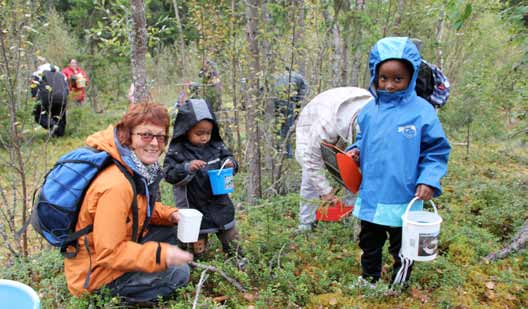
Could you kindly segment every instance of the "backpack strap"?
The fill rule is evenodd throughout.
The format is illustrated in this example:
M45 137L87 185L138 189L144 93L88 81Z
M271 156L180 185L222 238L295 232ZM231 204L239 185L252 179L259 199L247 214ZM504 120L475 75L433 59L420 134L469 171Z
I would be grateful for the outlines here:
M135 184L131 174L128 171L120 162L114 159L113 161L125 176L130 183L132 187L133 191L133 195L134 197L132 203L132 217L133 215L132 239L133 241L138 242L139 236L140 236L138 232L138 222L139 220L138 215L137 196L137 192Z
M93 227L92 223L82 229L73 233L72 232L68 238L70 240L66 243L68 243L71 245L66 245L61 247L60 251L64 258L72 258L76 256L78 254L79 248L78 244L76 240L82 236L92 232L93 228ZM69 252L66 250L69 246L73 246L75 250L73 252Z

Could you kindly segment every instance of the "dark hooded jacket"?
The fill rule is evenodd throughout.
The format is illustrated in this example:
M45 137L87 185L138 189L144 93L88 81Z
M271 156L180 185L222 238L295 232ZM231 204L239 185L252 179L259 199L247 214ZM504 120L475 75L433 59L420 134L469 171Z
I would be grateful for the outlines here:
M169 183L173 184L175 201L178 208L193 208L199 210L203 215L200 233L205 234L233 228L235 224L234 207L228 195L213 195L207 171L221 168L222 164L228 159L234 163L234 172L238 171L238 165L231 152L227 150L219 133L218 124L210 106L203 99L191 99L186 101L179 110L175 120L173 134L164 163L165 178ZM187 138L187 132L201 120L208 120L214 123L210 142L205 146L196 146L190 143ZM207 162L207 167L191 173L189 169L191 160L201 160Z

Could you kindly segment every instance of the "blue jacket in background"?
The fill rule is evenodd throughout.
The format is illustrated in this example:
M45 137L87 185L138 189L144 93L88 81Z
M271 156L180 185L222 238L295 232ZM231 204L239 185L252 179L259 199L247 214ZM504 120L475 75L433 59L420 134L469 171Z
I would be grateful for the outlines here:
M450 147L434 108L426 101L418 96L414 90L421 58L414 44L407 38L390 37L378 41L370 53L369 64L371 75L369 90L374 95L374 99L366 105L360 113L358 120L360 130L355 143L348 149L360 148L360 165L363 177L358 198L355 205L354 214L359 219L386 226L402 226L401 217L409 201L414 197L417 185L425 184L433 188L435 198L442 193L440 181L447 171L447 163L450 151ZM407 60L415 68L408 89L395 92L379 91L374 88L377 68L380 63L390 59ZM422 203L415 203L416 207L421 207Z

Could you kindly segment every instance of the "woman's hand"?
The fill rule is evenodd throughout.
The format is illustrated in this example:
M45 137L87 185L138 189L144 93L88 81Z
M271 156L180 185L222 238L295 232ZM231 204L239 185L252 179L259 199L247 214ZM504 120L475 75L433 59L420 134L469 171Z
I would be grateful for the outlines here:
M360 150L358 148L354 148L345 153L347 154L346 155L352 158L355 162L359 164L360 156Z
M189 167L189 171L192 172L196 171L205 167L208 164L204 161L200 160L192 160L190 163Z
M171 223L176 224L178 223L180 219L180 215L178 211L174 211L176 212L171 213L169 220Z
M416 191L415 196L422 200L427 201L431 199L432 199L434 192L433 188L424 184L419 184Z
M173 245L169 245L167 249L166 256L166 263L167 267L177 265L182 265L191 262L193 259L193 255L190 253L181 249L178 247Z

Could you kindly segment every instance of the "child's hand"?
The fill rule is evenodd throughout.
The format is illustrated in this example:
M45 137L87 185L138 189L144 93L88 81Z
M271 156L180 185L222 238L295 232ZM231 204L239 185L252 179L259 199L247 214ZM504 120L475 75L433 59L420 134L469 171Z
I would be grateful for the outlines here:
M190 163L189 167L189 171L192 172L196 171L205 167L208 164L204 161L200 160L192 160Z
M433 188L424 184L419 184L416 191L415 196L422 200L427 201L431 199L432 199L434 192Z
M352 158L355 162L359 164L360 156L360 150L358 148L354 148L347 152L346 151L346 155Z
M234 167L234 163L229 159L228 158L225 162L225 167Z

